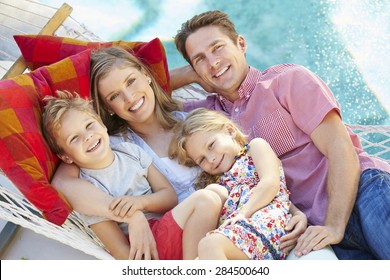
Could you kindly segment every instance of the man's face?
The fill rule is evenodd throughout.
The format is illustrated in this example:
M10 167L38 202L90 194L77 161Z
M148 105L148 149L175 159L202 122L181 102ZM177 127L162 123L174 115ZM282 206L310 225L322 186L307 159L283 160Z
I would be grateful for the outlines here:
M238 89L249 70L245 57L246 47L246 42L242 36L238 36L237 41L234 42L216 26L207 26L200 29L190 35L186 41L186 50L196 73L210 86L218 93L232 101L238 98Z

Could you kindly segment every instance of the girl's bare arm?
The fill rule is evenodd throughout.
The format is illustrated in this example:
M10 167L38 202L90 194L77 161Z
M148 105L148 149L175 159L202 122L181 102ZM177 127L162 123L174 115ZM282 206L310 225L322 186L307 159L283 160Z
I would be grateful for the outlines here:
M240 211L240 214L246 217L250 217L253 213L269 204L271 202L278 192L280 187L280 161L268 143L264 139L256 138L250 142L250 147L248 151L253 160L255 166L260 178L260 180L256 187L252 189L252 194L248 202L244 205Z

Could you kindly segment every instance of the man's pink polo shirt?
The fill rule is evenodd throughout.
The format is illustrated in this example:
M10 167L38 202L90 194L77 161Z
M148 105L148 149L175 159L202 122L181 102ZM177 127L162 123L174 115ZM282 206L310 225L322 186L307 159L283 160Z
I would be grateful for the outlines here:
M326 84L316 75L304 67L297 65L286 64L273 66L262 72L252 67L239 89L240 98L233 103L219 95L212 95L201 101L191 101L184 104L186 112L199 107L203 107L227 113L240 126L250 139L259 137L268 141L281 160L286 174L287 187L291 190L291 201L307 215L310 224L320 225L324 223L327 206L327 195L326 186L328 167L327 160L315 146L309 136L331 110L335 110L340 116L340 107L333 94ZM359 155L361 169L376 168L390 172L390 166L386 163L370 157L362 151L359 139L349 130L356 151Z

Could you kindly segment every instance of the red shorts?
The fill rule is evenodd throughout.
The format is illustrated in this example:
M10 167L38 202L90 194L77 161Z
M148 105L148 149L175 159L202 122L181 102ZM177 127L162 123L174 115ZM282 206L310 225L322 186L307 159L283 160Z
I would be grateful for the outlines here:
M174 219L172 215L172 210L163 215L160 220L149 220L149 224L156 242L160 261L161 260L183 260L183 254L182 239L183 231Z

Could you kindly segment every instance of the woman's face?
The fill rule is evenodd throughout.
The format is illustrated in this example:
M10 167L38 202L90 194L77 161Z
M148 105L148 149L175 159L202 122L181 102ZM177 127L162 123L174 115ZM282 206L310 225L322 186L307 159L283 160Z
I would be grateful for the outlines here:
M127 67L125 68L114 68L102 79L98 83L99 93L109 112L117 115L128 123L132 127L141 124L150 120L153 116L155 105L155 96L153 90L150 85L150 78L144 73L133 67Z

